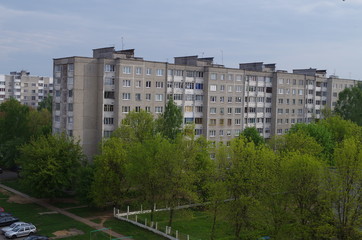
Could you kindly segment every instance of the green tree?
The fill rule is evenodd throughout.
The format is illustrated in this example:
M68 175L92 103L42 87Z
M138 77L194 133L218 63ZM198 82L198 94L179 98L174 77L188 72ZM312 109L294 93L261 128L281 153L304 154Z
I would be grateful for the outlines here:
M29 141L30 137L29 127L28 123L29 117L29 107L21 104L15 99L11 98L11 99L0 104L0 159L2 166L9 167L15 166L15 159L19 157L19 152L18 147L25 143Z
M300 131L293 132L280 136L276 136L270 143L279 154L283 155L288 153L289 152L293 152L297 151L301 153L302 154L309 154L314 156L318 156L322 153L323 149L323 148L316 140L316 139L310 136L307 133Z
M345 88L343 91L339 93L339 97L336 105L334 111L338 114L343 118L347 120L350 120L354 122L360 126L362 126L362 83L358 83L357 85L351 88Z
M21 155L17 162L22 166L21 179L22 183L38 197L45 197L54 198L63 195L65 191L74 190L74 186L78 176L80 166L85 159L80 146L79 143L64 135L49 135L47 136L41 136L20 148Z
M165 108L165 112L158 117L157 122L157 131L159 132L165 137L173 141L174 141L181 132L181 128L183 120L182 115L182 110L173 102L173 98L171 97L170 97L167 103Z
M246 127L241 134L243 136L249 141L255 142L253 143L258 146L264 144L265 142L264 138L263 138L255 127Z
M263 146L258 147L252 142L247 141L243 136L232 140L231 143L231 151L230 155L231 161L231 165L228 172L227 181L228 190L232 199L229 203L229 214L231 223L234 227L234 234L236 239L254 239L261 236L260 227L259 229L257 222L261 224L261 218L256 216L260 215L261 203L261 195L263 187L267 179L267 161L269 161L271 151Z
M95 169L94 172L94 180L91 189L91 195L96 206L102 207L106 206L109 201L115 206L119 207L127 198L126 194L128 193L131 186L131 184L128 167L129 168L127 157L127 143L121 139L116 137L110 137L112 138L102 141L102 150L101 154L95 157L94 164Z
M362 214L361 204L362 200L362 158L361 141L353 137L350 138L346 138L335 150L334 156L336 164L336 168L330 170L330 179L329 184L332 195L332 203L331 207L335 215L335 223L337 231L337 237L342 240L351 239L361 239L362 235L360 230L360 226Z
M227 170L230 166L230 162L228 158L229 154L229 148L225 145L219 144L216 150L215 159L212 165L212 171L210 175L209 181L207 182L206 186L208 193L210 203L210 208L212 215L212 226L210 234L210 239L213 240L215 239L217 225L217 221L221 213L221 208L225 205L225 201L230 197L228 192L226 183L225 179L227 179Z
M155 134L155 123L152 115L142 109L140 112L133 111L127 114L127 116L123 119L120 127L115 131L112 136L120 138L124 141L129 143L138 142L142 142L153 137Z
M141 143L142 142L133 143L129 148L129 152L128 157L130 164L130 168L129 166L131 180L132 182L138 190L142 198L142 201L146 203L151 209L151 221L153 221L154 214L154 210L153 206L157 204L163 200L162 197L163 193L165 190L165 181L163 178L162 172L160 170L163 164L162 159L158 157L163 149L162 147L165 143L166 140L161 136L157 136L154 138L149 139Z
M323 239L328 232L326 234L326 229L331 229L331 225L326 224L333 218L328 218L330 211L328 207L324 182L325 181L324 172L325 167L323 163L312 156L307 154L301 154L298 152L290 152L282 158L280 166L281 175L279 180L281 183L281 188L279 194L282 194L287 201L287 206L284 210L284 217L294 224L290 224L282 236L289 235L289 238L296 239ZM286 221L284 224L288 225Z
M51 134L52 130L52 113L50 112L46 109L42 109L38 111L32 109L29 111L28 118L28 129L31 136L32 137L38 137L42 135L46 135Z
M320 121L319 124L320 124L326 127L332 134L333 140L336 143L334 144L341 143L344 139L352 137L356 137L360 140L362 140L362 128L355 123L349 120L345 120L343 119L339 116L334 116L327 118Z
M37 107L38 111L39 111L43 109L47 109L51 114L52 112L52 102L53 98L52 96L48 94L39 104L38 109Z
M330 129L328 129L325 125L318 123L313 123L307 124L303 123L299 123L294 125L293 125L288 134L296 133L300 132L301 133L309 136L315 139L315 140L323 149L320 156L328 161L330 165L334 165L332 160L333 156L333 151L335 144L335 142L333 138L333 134Z
M188 202L197 199L197 194L194 186L195 178L195 174L193 170L193 160L187 156L187 148L184 144L184 139L179 136L176 142L164 141L161 142L161 149L156 156L160 162L160 166L159 170L164 191L162 195L165 202L170 208L170 212L168 225L172 226L175 207L182 202Z

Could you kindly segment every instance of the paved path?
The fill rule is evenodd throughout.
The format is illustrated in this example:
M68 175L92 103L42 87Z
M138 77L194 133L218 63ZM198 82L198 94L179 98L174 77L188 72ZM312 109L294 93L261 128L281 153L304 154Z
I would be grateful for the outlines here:
M15 194L23 197L31 201L32 202L49 209L52 210L69 217L75 220L83 223L97 230L105 228L100 224L98 224L93 222L89 220L78 216L67 211L63 209L61 209L51 205L43 200L31 197L23 193L9 187L2 184L0 184L0 187L6 190ZM125 237L125 236L108 229L103 231L105 232L105 231L113 237L116 238L120 238Z

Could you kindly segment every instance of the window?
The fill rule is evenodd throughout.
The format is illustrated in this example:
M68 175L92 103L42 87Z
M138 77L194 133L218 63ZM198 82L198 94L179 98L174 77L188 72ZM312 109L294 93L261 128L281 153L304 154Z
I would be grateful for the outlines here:
M224 125L224 119L219 119L219 123L220 125Z
M163 82L156 82L156 88L163 88Z
M132 67L128 66L124 66L126 67L123 67L123 73L126 74L131 74L132 72Z
M55 116L54 119L55 122L60 122L60 116Z
M164 74L164 70L162 69L157 69L157 76L163 76Z
M123 80L123 87L130 87L131 85L131 80Z
M114 65L106 64L104 70L106 72L114 72L115 70L115 66Z
M104 131L103 135L105 139L106 138L110 138L112 133L112 131Z
M61 72L62 68L62 66L60 65L55 65L54 67L54 71L57 72Z
M107 125L112 125L114 121L114 118L104 118L104 124Z
M151 86L151 81L146 81L146 88L150 88Z
M221 92L225 90L225 85L220 85L220 90Z
M228 97L228 103L232 103L232 97Z
M141 88L142 86L142 81L140 80L136 80L135 83L135 87L137 88Z
M279 98L278 100L278 104L283 104L283 99Z
M222 106L220 109L220 114L223 115L224 113L224 108Z
M104 94L104 98L107 99L114 99L114 92L112 91L105 91Z
M202 129L195 129L195 135L201 135L202 133Z
M235 87L235 91L238 92L242 92L242 86L240 85L236 85Z
M235 102L237 103L241 103L242 102L242 98L240 97L235 97Z
M187 82L186 84L185 82L185 88L188 89L194 89L194 83Z
M303 90L301 89L299 89L298 92L299 95L303 95Z
M278 88L278 94L283 94L284 93L284 89L280 88Z
M202 124L203 120L202 122L202 118L195 118L195 124Z
M141 101L141 93L136 93L135 96L135 100L137 101Z
M163 94L155 94L155 101L163 101Z
M209 130L209 137L215 137L216 133L216 130Z
M201 106L196 106L195 109L196 107L196 112L203 112L203 107Z
M136 106L135 108L135 112L140 112L141 108L140 106Z
M114 85L114 82L115 84L114 78L106 77L104 81L104 84L107 85Z
M163 111L163 107L161 106L156 106L155 109L155 113L162 113Z
M214 107L210 108L210 114L216 114L216 109L217 108Z
M185 112L193 112L193 106L185 106L184 109Z
M152 109L148 106L146 106L145 109L146 112L150 112L151 110Z
M122 93L122 99L125 100L130 100L131 98L131 93Z
M147 68L146 71L146 75L151 75L152 73L152 69L151 68Z
M216 96L210 96L210 102L216 102Z
M216 119L210 119L210 121L209 125L216 125Z
M228 107L230 108L227 108L227 112L228 114L232 114L232 108Z
M114 105L106 104L104 106L104 111L107 112L113 112L114 110Z
M333 92L333 97L337 97L338 96L337 92Z
M195 89L203 89L203 84L201 83L195 83Z
M150 101L151 99L151 94L150 93L146 93L145 98L146 100Z
M122 113L129 113L130 111L130 106L122 106Z
M222 102L223 104L224 100L224 96L220 96L220 102Z
M303 104L303 99L298 99L298 104L301 105Z
M186 124L190 124L194 123L194 118L184 118L184 123Z
M217 74L215 73L211 73L210 76L211 81L212 80L216 80L217 78Z
M136 67L136 75L141 75L142 73L142 68L140 67Z
M228 80L232 81L234 77L233 74L228 74Z
M283 109L278 108L277 110L278 114L283 114Z
M241 81L242 80L242 76L240 75L236 75L236 81Z
M74 64L68 64L68 70L69 72L73 72L74 70Z
M210 85L210 91L216 91L217 90L217 86L215 85Z
M73 103L68 103L68 110L69 112L73 112Z
M241 125L241 119L235 119L235 125Z
M59 111L60 109L60 103L56 103L55 106L55 110Z
M220 75L220 80L225 80L225 75L223 74Z
M241 108L235 108L235 114L241 114Z
M232 92L233 90L233 86L229 85L227 86L228 88L228 92Z
M223 136L224 134L224 130L219 130L219 136Z

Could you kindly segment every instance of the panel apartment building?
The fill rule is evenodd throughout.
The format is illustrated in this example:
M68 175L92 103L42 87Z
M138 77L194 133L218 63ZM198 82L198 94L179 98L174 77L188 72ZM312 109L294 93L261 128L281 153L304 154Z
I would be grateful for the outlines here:
M1 103L11 98L13 98L17 100L23 104L36 108L43 99L47 97L49 93L52 96L53 88L53 78L49 77L33 76L28 72L23 70L19 72L12 72L8 75L0 75L0 103Z
M239 64L239 68L229 68L213 63L213 58L201 58L197 56L175 57L174 63L147 61L134 55L134 49L117 51L113 47L93 49L93 57L70 57L54 59L53 133L63 132L80 139L85 154L89 156L96 154L100 140L104 137L109 137L118 126L123 118L131 111L147 110L156 116L164 111L167 99L171 96L183 112L184 124L195 123L195 136L203 135L209 140L218 142L222 141L226 144L246 127L256 127L260 134L266 138L286 133L293 124L303 122L309 123L314 119L322 118L321 110L327 107L333 109L338 97L338 93L347 87L355 86L357 80L341 79L335 76L326 77L326 70L308 69L296 69L293 73L277 70L275 64L265 64L261 62Z

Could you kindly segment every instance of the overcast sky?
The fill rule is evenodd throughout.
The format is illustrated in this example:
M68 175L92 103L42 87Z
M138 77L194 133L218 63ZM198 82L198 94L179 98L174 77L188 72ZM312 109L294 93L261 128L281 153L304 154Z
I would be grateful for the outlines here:
M136 48L136 56L149 60L173 62L175 56L197 55L205 57L213 57L216 63L237 68L239 63L252 62L277 63L277 69L290 71L294 69L310 67L327 70L329 75L334 74L345 78L362 79L362 0L187 0L38 0L34 1L24 0L0 1L0 74L7 74L11 71L28 70L33 75L52 76L52 59L71 56L92 56L92 49L113 46L118 50L122 49L122 38L124 49Z

